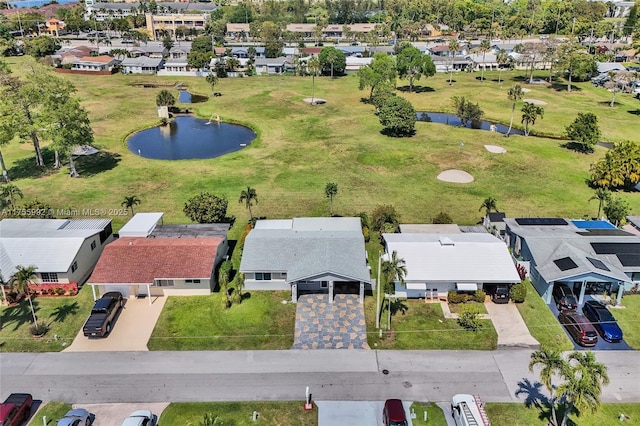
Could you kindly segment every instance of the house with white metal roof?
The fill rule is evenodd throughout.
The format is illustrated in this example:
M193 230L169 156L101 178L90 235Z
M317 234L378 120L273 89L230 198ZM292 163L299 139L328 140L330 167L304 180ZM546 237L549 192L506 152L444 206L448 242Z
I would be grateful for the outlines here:
M111 219L18 219L8 218L0 221L0 272L5 281L9 280L16 271L18 265L36 267L36 283L74 283L83 284L88 278L104 248L113 239Z
M586 295L595 294L599 295L608 294L614 295L618 304L621 300L623 292L630 289L635 285L640 285L640 238L636 235L626 232L603 220L571 220L560 218L505 218L505 238L516 259L530 262L530 274L532 283L547 304L551 303L554 284L561 283L568 285L578 298L578 303L583 304Z
M248 290L290 290L294 303L301 292L327 293L331 303L335 293L359 293L361 303L364 298L364 291L372 288L360 218L343 218L297 218L286 220L259 220L246 238L239 271L244 274L244 288Z
M473 291L499 284L514 284L520 282L520 277L504 242L487 233L452 233L448 234L428 233L396 233L392 234L383 234L386 256L391 256L393 252L397 252L397 257L404 260L407 272L404 278L405 284L395 281L395 293L396 297L419 298L434 298L446 296L449 291Z

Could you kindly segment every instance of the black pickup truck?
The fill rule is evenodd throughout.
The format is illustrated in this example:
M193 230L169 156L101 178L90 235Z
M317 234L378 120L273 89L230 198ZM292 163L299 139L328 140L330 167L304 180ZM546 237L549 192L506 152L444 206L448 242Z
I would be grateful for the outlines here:
M122 294L118 292L108 292L95 302L90 315L83 328L83 334L87 337L104 337L110 333L113 321L123 306L123 301Z
M29 419L33 402L32 394L16 393L12 393L0 406L0 426L17 426L21 425Z

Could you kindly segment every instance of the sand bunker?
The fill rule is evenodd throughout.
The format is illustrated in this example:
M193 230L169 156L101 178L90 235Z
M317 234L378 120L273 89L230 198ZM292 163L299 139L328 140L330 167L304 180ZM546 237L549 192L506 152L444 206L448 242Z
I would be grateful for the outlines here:
M499 146L493 145L484 145L484 148L488 151L495 154L502 154L507 152L505 148Z
M547 105L547 103L543 101L535 99L529 99L525 98L524 100L523 98L523 102L527 102L536 105Z
M531 89L527 88L521 88L522 92L526 93L531 92Z
M442 181L454 183L469 183L474 181L473 176L466 172L461 170L454 169L450 169L442 172L437 176L437 179Z
M326 103L326 100L318 98L304 98L303 101L308 104L311 104L313 100L313 105L324 104Z

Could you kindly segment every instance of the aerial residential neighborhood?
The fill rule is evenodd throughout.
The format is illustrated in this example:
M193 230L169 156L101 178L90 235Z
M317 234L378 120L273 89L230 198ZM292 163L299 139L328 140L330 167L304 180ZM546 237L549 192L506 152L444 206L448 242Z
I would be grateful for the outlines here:
M477 0L297 1L190 1L170 2L11 0L0 5L0 425L117 426L249 425L360 426L584 426L640 423L640 139L640 4L636 1Z

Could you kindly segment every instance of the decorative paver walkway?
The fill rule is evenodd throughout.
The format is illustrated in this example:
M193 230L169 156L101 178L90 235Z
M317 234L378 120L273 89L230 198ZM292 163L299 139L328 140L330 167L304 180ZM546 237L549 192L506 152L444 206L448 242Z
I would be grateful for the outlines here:
M295 330L294 344L291 349L370 349L367 342L366 326L363 305L358 302L358 295L340 294L335 295L333 303L329 303L327 294L311 294L298 297Z

